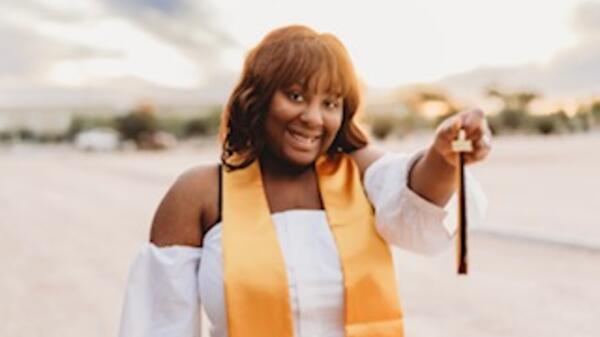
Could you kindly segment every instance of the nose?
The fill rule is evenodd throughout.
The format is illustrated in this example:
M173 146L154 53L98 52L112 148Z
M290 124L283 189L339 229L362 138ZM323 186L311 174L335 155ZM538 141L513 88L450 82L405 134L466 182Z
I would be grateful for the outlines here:
M323 124L323 114L318 103L313 103L306 106L300 117L301 121L312 127L321 127Z

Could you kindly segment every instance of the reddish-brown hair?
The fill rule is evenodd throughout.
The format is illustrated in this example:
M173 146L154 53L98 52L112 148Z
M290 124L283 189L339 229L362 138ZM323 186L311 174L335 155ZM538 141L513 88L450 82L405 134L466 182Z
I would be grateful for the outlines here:
M351 60L344 46L334 35L327 33L320 34L307 27L296 25L277 29L267 34L259 44L250 51L246 58L243 71L239 82L232 93L221 117L220 136L222 143L222 163L229 169L243 168L253 162L260 154L265 144L263 133L264 121L274 94L279 89L285 90L296 83L302 85L306 91L315 93L320 90L338 95L343 98L343 117L341 127L333 143L328 152L344 151L349 152L365 146L368 142L366 135L360 129L354 120L360 104L360 89ZM231 162L232 156L236 158L235 163Z

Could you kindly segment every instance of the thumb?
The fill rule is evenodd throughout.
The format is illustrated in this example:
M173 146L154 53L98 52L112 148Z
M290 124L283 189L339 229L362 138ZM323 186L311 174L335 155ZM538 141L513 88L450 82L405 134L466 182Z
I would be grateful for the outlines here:
M458 133L462 126L462 119L460 118L455 118L450 128L451 130L450 134L454 139L458 134Z

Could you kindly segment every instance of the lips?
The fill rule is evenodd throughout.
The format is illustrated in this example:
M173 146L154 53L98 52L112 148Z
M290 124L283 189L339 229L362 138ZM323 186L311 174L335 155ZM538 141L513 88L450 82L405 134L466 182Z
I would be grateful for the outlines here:
M288 129L288 131L292 138L298 142L299 143L305 145L311 145L315 143L321 138L321 134L312 134Z

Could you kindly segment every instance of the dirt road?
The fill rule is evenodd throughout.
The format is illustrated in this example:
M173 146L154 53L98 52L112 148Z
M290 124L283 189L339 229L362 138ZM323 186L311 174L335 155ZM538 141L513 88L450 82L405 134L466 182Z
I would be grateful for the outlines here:
M433 258L398 251L399 270L407 333L411 337L560 336L597 337L600 329L600 135L542 138L515 137L494 139L494 151L486 163L471 168L485 190L490 202L488 220L483 228L471 234L470 276L460 278L455 274L453 250ZM217 158L215 148L199 150L183 146L174 151L162 153L88 154L65 148L21 147L0 149L0 263L0 336L88 337L115 336L127 270L140 244L145 241L154 209L171 182L187 167ZM427 137L414 137L381 145L390 149L409 150L427 144Z

